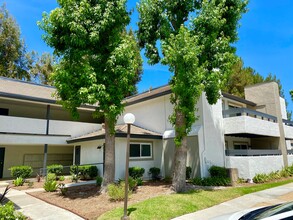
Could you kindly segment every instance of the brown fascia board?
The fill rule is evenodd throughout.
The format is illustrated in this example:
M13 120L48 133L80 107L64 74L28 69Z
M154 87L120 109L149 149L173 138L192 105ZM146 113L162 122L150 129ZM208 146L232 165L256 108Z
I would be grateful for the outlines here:
M223 97L236 101L240 102L241 103L247 104L247 105L255 107L256 105L257 107L257 104L253 102L247 100L243 98L236 96L233 95L228 93L222 92Z
M124 102L126 106L132 105L138 103L149 100L166 95L171 94L171 90L169 85L165 85L142 93L132 96L126 98L123 102Z
M21 100L35 102L47 104L54 104L59 105L56 100L52 99L48 99L36 97L22 95L18 94L14 94L10 93L0 92L0 97L8 98L12 99L16 99ZM87 105L81 105L80 107L82 108L95 109L96 107L97 106Z

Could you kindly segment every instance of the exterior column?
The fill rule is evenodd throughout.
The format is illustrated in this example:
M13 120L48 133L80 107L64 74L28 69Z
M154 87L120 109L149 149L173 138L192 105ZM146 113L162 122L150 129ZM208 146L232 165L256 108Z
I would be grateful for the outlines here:
M45 176L46 176L47 172L46 168L47 164L47 156L48 148L48 144L44 144L44 156L43 167L43 171L42 175ZM47 105L46 120L47 120L46 127L46 135L50 134L49 133L49 129L50 113L50 105Z

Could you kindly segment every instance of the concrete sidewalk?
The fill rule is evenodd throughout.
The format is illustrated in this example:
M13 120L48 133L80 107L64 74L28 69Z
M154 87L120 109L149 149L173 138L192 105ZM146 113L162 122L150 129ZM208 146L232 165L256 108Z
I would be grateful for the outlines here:
M173 220L206 220L210 219L214 217L247 209L254 207L263 206L280 203L293 200L293 183L285 185L249 194L214 206L206 209L175 218Z
M67 220L82 220L84 219L66 210L47 203L43 201L33 197L29 195L24 192L13 189L10 189L6 197L7 198L15 204L16 208L16 210L22 213L26 216L31 218L33 220Z

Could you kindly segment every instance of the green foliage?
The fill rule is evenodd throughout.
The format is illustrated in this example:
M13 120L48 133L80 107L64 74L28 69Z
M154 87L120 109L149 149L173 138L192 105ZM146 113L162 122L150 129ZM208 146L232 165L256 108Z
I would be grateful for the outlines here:
M63 171L63 165L59 164L55 164L47 166L47 171L48 173L52 173L56 174L56 176L62 175L61 174Z
M124 106L123 99L128 95L136 91L135 84L140 80L142 71L142 61L137 43L134 35L132 31L126 31L126 27L130 21L129 13L126 7L126 0L102 0L98 1L84 0L74 0L70 1L58 1L59 7L51 11L50 14L44 13L42 21L38 23L39 27L44 30L45 34L43 38L48 45L54 49L54 54L56 54L61 58L60 63L55 67L52 79L57 90L56 95L64 107L69 110L75 118L79 116L77 108L83 104L91 104L100 103L96 106L96 110L93 116L99 118L103 117L105 122L106 143L110 143L109 139L113 138L115 131L115 126L118 116L123 112ZM114 141L107 145L106 158L106 163L114 165L107 167L104 174L104 184L113 181L115 170L114 164L109 161L115 160L114 154L110 153L115 151L115 146Z
M108 190L108 194L111 199L111 200L116 201L122 201L124 199L125 193L125 183L124 181L120 181L120 183L116 184L109 184L107 188ZM129 193L130 195L130 192Z
M44 182L43 188L44 188L46 192L53 192L57 190L58 186L58 185L57 181L53 180L48 181L48 180Z
M219 91L224 80L230 70L231 65L235 62L235 49L232 45L237 39L237 33L238 21L245 10L247 2L242 0L236 0L226 1L222 0L200 1L170 1L142 0L138 6L139 16L138 29L138 35L140 46L145 49L145 54L148 59L149 63L154 64L159 62L169 66L170 71L174 73L174 75L170 82L172 92L171 101L174 105L174 111L170 119L175 128L176 132L175 142L177 147L181 145L182 138L186 136L196 118L194 113L195 105L204 90L210 105L216 102L220 96ZM161 42L163 58L159 56L158 41ZM179 115L182 115L183 123L178 125ZM197 16L190 16L194 13Z
M64 181L65 179L65 177L63 176L59 176L56 178L60 181Z
M96 179L96 184L97 186L101 186L102 184L103 178L101 176L97 176Z
M47 173L46 180L47 181L53 181L57 180L57 177L55 173Z
M16 186L22 186L24 183L24 179L21 177L17 177L14 181L13 179L13 184Z
M191 178L192 169L189 165L187 168L186 166L186 178L187 180Z
M151 175L152 180L159 180L160 178L159 173L160 175L160 168L155 167L151 167L149 170L149 172Z
M143 184L143 179L141 178L137 178L139 179L135 179L137 183L137 186L142 186Z
M272 172L268 174L262 173L256 174L253 178L253 182L256 183L264 183L276 180L283 178L292 177L293 175L293 164L290 166L286 167L279 171L272 171Z
M130 191L134 191L136 190L138 185L137 184L137 179L135 179L129 176L128 181L128 186ZM125 182L125 180L121 179L119 179L118 182L118 184L124 184Z
M73 175L79 175L77 176L81 179L93 179L98 176L98 168L94 165L85 165L77 166L79 165L74 165L70 167L70 173Z
M133 177L135 179L142 178L145 171L145 169L140 167L130 167L129 170L129 176Z
M209 168L209 172L212 178L213 177L222 177L226 178L228 174L228 172L226 168L217 166L212 166Z
M11 172L11 176L16 179L16 178L21 177L24 179L28 178L29 177L30 177L33 172L33 171L32 167L28 166L12 166L14 167L10 167L9 169Z
M207 186L230 186L231 184L231 179L226 177L211 177L201 178L197 177L191 180L194 185Z
M10 201L4 205L0 205L0 219L11 220L23 220L27 219L24 215L19 212L16 212L14 206L14 204Z

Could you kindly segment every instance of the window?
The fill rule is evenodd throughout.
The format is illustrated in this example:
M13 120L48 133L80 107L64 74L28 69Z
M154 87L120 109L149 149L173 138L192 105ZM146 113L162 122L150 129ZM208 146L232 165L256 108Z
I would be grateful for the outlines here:
M130 146L130 158L148 158L152 158L152 144L150 143L131 143Z
M234 149L239 150L248 149L248 143L244 142L234 142Z

